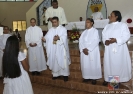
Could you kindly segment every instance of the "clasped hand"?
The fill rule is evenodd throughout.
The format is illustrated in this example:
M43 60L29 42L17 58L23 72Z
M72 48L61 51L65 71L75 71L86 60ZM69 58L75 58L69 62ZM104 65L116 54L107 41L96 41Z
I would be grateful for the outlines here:
M83 53L86 55L90 54L88 53L88 49L86 47L84 50L83 48Z
M59 36L57 35L55 35L53 39L55 41L60 40Z
M107 46L113 43L117 42L115 38L110 38L110 40L106 40L105 43L106 47Z
M46 39L43 37L42 36L42 41L45 42L46 42Z
M38 45L35 43L34 44L30 43L30 45L29 43L30 47L34 47Z

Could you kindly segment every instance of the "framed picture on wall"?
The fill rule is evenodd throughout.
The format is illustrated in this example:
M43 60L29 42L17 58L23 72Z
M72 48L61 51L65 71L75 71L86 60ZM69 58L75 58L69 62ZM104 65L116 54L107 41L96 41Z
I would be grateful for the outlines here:
M50 8L51 6L51 4L52 0L45 0L37 7L36 11L37 15L37 25L40 26L47 25L46 21L45 20L45 12L49 6Z
M100 13L101 12L103 16L103 19L107 19L107 9L106 5L105 0L89 0L86 13L86 17L88 18L92 17L91 16L93 12L94 14L95 10L94 11L95 7L98 7Z

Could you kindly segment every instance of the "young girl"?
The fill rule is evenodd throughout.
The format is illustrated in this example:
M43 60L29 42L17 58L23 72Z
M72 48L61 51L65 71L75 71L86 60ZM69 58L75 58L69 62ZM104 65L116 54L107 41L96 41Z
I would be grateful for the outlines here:
M33 94L33 92L30 80L27 72L25 71L28 71L28 65L25 59L26 57L23 53L19 52L19 41L17 37L15 36L11 36L7 39L6 46L4 51L3 60L3 68L4 84L4 89L3 94Z
M92 80L92 84L96 85L94 84L96 84L96 79L100 79L102 77L101 70L100 54L99 51L99 39L98 30L94 28L93 27L94 22L93 19L89 18L86 21L86 29L82 34L79 40L79 44L80 54L81 52L80 56L81 64L82 75L84 79L83 82L85 82L89 81L90 78Z

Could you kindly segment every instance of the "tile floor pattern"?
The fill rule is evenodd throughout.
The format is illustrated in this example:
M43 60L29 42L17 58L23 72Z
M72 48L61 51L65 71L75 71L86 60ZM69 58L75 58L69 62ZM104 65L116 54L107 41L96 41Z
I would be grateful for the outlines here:
M57 87L48 85L46 85L42 84L44 85L36 83L32 83L33 88L34 92L34 94L93 94L95 93L90 93L81 91L73 90L66 88ZM129 51L133 51L133 37L131 37L129 41L128 40L127 45L129 49ZM22 42L20 43L21 47L21 51L22 51L27 54L27 51L26 46L24 42ZM78 44L76 44L70 43L69 46L70 49L78 49ZM2 94L3 90L3 81L4 80L0 79L0 94ZM99 46L100 50L104 50L104 48L103 44L100 44ZM129 87L132 88L133 88L133 87ZM126 86L125 84L124 86ZM133 56L132 57L133 59Z
M34 83L32 83L34 94L95 94L93 93L84 92L82 91L72 90L64 88L55 87L51 86L38 84ZM0 79L0 94L4 93L3 92L3 90L4 84L3 86L3 81L4 80Z

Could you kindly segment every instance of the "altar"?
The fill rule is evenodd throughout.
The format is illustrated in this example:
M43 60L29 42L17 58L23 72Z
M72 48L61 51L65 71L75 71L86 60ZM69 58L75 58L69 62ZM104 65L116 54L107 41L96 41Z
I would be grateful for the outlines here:
M105 19L101 20L94 20L94 28L97 28L99 32L98 31L99 35L99 40L101 43L102 39L102 31L105 26L109 23L109 19ZM65 26L68 31L72 30L75 26L77 26L75 27L81 30L81 31L85 30L85 21L82 21L78 22L70 22Z

